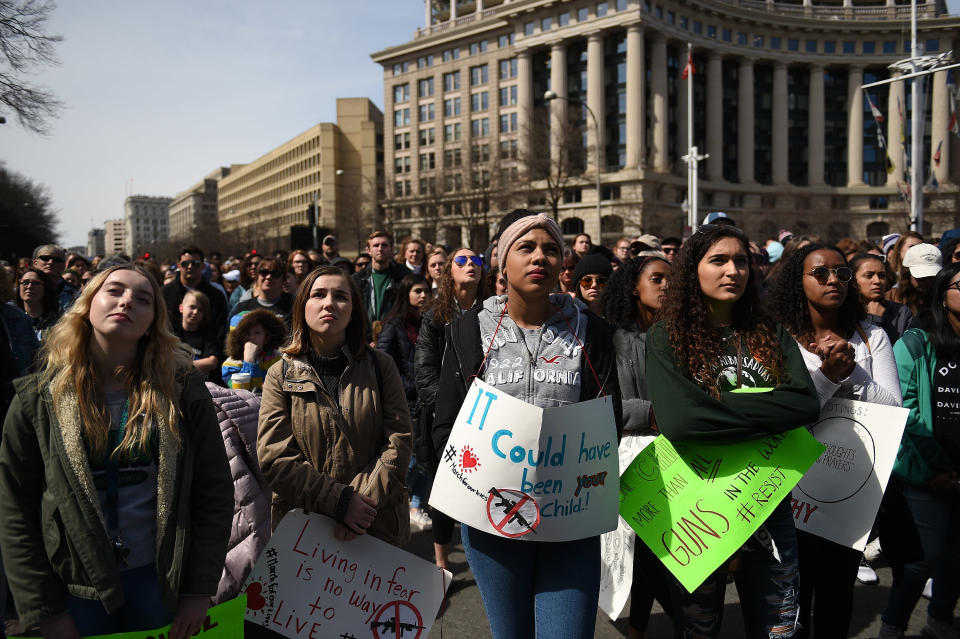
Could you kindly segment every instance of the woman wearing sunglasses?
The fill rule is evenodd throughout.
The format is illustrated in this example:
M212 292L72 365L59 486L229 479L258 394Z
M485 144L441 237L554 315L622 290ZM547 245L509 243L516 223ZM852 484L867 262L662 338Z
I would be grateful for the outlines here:
M248 312L264 308L268 309L284 321L289 330L293 303L293 295L283 292L283 286L287 271L285 262L271 257L261 259L257 272L256 285L256 294L248 300L238 303L231 313L230 326L235 327L242 315Z
M903 493L915 523L922 550L921 558L905 565L902 578L893 583L878 637L889 639L902 638L914 608L928 578L933 578L933 590L923 634L938 637L954 637L953 618L960 588L960 522L957 516L960 503L957 480L960 469L960 417L957 394L960 381L960 265L952 263L939 272L933 287L929 329L908 329L894 348L905 407L909 409L909 416L892 473L903 485Z
M431 305L424 313L416 345L414 370L420 409L418 421L414 425L414 452L420 472L428 474L431 486L436 473L438 461L435 454L432 433L442 359L447 338L447 326L451 320L483 302L486 297L485 279L483 275L483 258L467 247L453 251L453 257L446 262L439 278L437 293ZM449 556L454 524L453 520L441 512L435 510L432 515L435 558L436 565L449 570Z
M587 255L578 262L574 271L573 281L576 282L575 289L575 297L586 304L588 308L599 316L603 317L603 305L601 301L601 295L613 270L609 259L601 253L592 253Z
M793 253L788 259L769 290L768 309L797 342L818 394L821 407L836 397L896 406L901 405L901 394L892 347L884 330L865 321L865 313L855 292L850 290L853 272L838 249L820 244L811 244ZM861 556L860 552L798 529L800 569L800 601L802 636L810 636L809 616L813 614L813 633L818 639L847 636L853 607L853 590Z

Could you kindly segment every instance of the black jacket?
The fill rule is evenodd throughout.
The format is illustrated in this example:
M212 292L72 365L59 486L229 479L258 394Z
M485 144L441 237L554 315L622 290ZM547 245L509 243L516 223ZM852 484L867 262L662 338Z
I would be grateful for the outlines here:
M406 398L410 409L411 419L413 419L416 412L417 398L417 388L414 377L415 357L415 344L411 342L407 333L405 320L394 318L384 324L383 329L378 338L377 349L387 353L394 361L400 374Z
M475 307L448 324L447 347L444 352L436 406L436 413L432 431L435 454L440 457L470 385L480 370L485 355L481 343L478 315L482 308ZM585 358L592 364L601 385L590 370L583 370L582 376L580 401L587 401L601 396L601 391L612 399L618 439L622 432L622 412L619 386L612 339L613 332L608 324L593 312L586 311L588 321L583 343Z
M227 301L224 297L223 293L202 279L196 289L206 295L209 299L212 309L211 325L215 330L217 343L223 344L227 330ZM163 287L162 292L166 305L172 328L181 326L182 319L179 307L188 289L183 285L178 277Z
M379 314L375 312L374 288L372 280L372 264L365 267L362 271L353 274L353 278L359 289L361 299L367 312L367 316L371 324L375 321L380 321L394 305L396 290L404 276L411 273L404 265L391 261L387 271L390 277L387 284Z

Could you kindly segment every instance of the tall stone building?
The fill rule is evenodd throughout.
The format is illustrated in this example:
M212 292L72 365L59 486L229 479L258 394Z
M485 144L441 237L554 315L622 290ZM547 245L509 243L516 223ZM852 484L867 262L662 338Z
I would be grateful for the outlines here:
M367 98L337 98L337 123L319 123L246 165L233 165L229 175L220 180L218 188L218 214L221 232L227 241L266 252L280 248L289 249L298 230L306 232L316 202L318 226L337 232L342 252L349 253L363 241L371 230L383 223L379 208L382 197L383 119L381 111Z
M99 228L95 228L88 231L88 235L86 249L86 255L90 256L101 255L105 255L105 229Z
M107 256L125 252L125 223L123 219L117 220L109 220L105 222L104 249L104 255Z
M206 176L203 180L176 195L169 205L169 238L173 241L188 242L193 241L204 243L215 239L219 231L217 211L217 189L218 181L230 173L230 167L220 167Z
M910 80L861 91L860 86L891 77L890 64L909 56L910 6L901 2L738 0L426 0L425 25L411 41L372 54L384 71L385 135L391 152L385 164L389 198L383 205L405 230L447 241L483 238L503 208L519 205L556 210L566 233L602 231L605 243L624 233L681 234L685 222L688 83L680 78L692 43L694 144L710 156L700 163L700 211L724 210L752 235L773 235L781 226L834 239L845 235L875 237L908 225L906 147L910 142ZM936 234L958 225L959 137L949 134L950 107L948 73L940 71L925 84L924 187L926 231ZM953 50L960 35L960 20L947 16L943 0L918 5L920 43L928 55ZM889 155L879 146L879 133L890 143ZM875 123L870 102L882 113L882 123Z
M127 197L124 202L124 249L127 254L133 257L147 247L154 246L167 242L169 237L169 208L172 198L159 196L133 195Z

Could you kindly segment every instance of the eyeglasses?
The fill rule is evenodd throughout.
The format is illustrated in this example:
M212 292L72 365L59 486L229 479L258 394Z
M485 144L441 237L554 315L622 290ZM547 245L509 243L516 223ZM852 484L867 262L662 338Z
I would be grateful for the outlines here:
M679 251L679 247L665 246L663 247L662 248L662 252L666 254L676 253Z
M202 260L191 259L193 260L184 260L179 263L180 267L184 269L195 267L200 268L203 264Z
M820 266L805 274L813 277L821 284L826 284L830 276L831 272L835 274L838 280L842 283L847 283L853 278L853 271L848 267L844 266L833 268L829 268L824 266Z
M35 286L42 286L45 284L39 280L21 280L19 284L21 288L27 288Z
M279 278L283 276L284 272L279 269L270 270L270 269L263 268L258 271L261 278L266 278L271 276L275 278Z
M607 282L607 277L603 276L592 276L588 275L581 278L579 282L582 287L587 288L592 288L595 284L597 288L604 288Z
M456 265L460 267L465 267L468 261L468 260L478 267L482 267L483 263L483 258L477 255L468 256L462 255L457 255L453 260Z
M64 263L64 259L63 257L48 255L41 255L35 258L43 262L47 262L51 261L56 264Z

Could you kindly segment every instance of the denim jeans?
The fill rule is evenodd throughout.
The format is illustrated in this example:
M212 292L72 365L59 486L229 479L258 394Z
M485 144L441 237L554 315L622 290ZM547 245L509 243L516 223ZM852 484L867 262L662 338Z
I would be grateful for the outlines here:
M411 455L407 475L407 484L410 495L410 508L421 508L424 503L427 499L427 493L430 487L427 476L418 468L415 455Z
M479 589L494 639L588 639L593 637L597 613L600 577L600 536L566 542L544 542L512 540L495 536L461 525L461 534L467 558Z
M907 564L904 568L903 578L893 584L882 621L902 629L906 629L908 621L928 578L933 578L933 593L928 609L928 615L937 620L950 622L960 594L960 507L960 500L955 492L940 494L905 484L903 490L920 538L924 556L922 561Z
M83 636L124 632L151 630L170 624L174 615L162 604L162 594L155 564L120 572L126 602L121 609L112 614L108 614L99 600L90 600L69 595L67 600L68 610L76 625L78 632Z
M750 639L784 639L794 637L798 629L799 595L798 547L790 503L788 498L779 504L763 525L778 549L780 557L779 563L771 552L752 536L734 556L738 561L736 570L733 574L739 596L744 622L745 638ZM718 637L721 627L728 570L725 564L707 578L692 594L671 574L671 597L674 609L674 636L678 639L696 639Z

